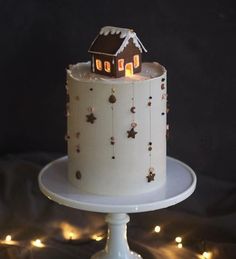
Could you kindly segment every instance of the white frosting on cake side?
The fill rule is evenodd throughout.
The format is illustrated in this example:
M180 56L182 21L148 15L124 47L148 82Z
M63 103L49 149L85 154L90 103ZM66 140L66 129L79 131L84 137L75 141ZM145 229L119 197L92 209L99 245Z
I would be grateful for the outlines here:
M90 62L86 63L79 63L70 67L67 71L67 88L69 98L68 109L68 156L69 160L68 175L70 182L82 191L99 195L132 195L146 193L160 187L165 182L166 159L166 71L159 63L143 63L142 72L129 78L125 77L116 79L96 74L90 72ZM129 137L133 122L138 125L132 129L138 133L133 137ZM114 143L110 144L113 137Z

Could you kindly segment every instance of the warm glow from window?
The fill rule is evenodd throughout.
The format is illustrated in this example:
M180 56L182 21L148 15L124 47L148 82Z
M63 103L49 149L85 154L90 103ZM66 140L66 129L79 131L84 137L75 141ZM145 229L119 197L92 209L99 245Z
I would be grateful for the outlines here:
M124 59L119 59L118 62L118 71L123 71L124 69Z
M139 55L134 55L133 59L134 63L134 67L136 68L139 67Z
M111 71L111 66L109 61L105 61L104 64L105 71L110 73Z
M125 76L128 76L129 77L133 75L133 64L131 63L127 63L125 67Z
M101 72L102 68L102 64L101 60L97 59L96 60L96 66L97 70L100 70Z

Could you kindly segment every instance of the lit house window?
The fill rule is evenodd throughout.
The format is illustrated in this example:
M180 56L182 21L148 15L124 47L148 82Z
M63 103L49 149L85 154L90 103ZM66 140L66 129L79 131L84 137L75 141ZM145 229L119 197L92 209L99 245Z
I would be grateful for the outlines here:
M123 71L124 69L124 59L119 59L118 62L118 71Z
M105 61L104 63L104 67L105 71L110 73L111 71L111 66L109 61Z
M140 67L139 66L139 55L134 55L133 60L134 64L134 68Z
M102 68L102 64L101 60L97 59L96 60L96 66L97 70L100 70L101 72Z

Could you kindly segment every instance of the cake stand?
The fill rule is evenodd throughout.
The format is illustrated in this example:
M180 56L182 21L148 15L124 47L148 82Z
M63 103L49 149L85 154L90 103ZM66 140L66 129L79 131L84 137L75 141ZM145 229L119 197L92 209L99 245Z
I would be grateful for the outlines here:
M124 196L100 196L81 192L72 185L67 178L67 166L68 158L65 156L50 163L41 170L38 178L40 190L50 199L62 205L78 209L96 212L108 213L106 217L106 221L108 224L108 235L105 248L91 257L91 259L142 259L141 256L134 252L130 251L127 239L127 224L129 221L129 217L126 213L136 213L156 210L168 207L177 204L190 196L195 190L197 180L195 174L192 169L182 162L173 158L167 157L167 174L166 183L159 189L142 195Z

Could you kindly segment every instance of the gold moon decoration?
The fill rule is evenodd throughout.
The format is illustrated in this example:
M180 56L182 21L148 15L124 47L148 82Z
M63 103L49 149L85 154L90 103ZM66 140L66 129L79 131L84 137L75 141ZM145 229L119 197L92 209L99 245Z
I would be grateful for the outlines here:
M132 106L130 110L132 113L136 113L136 107Z

